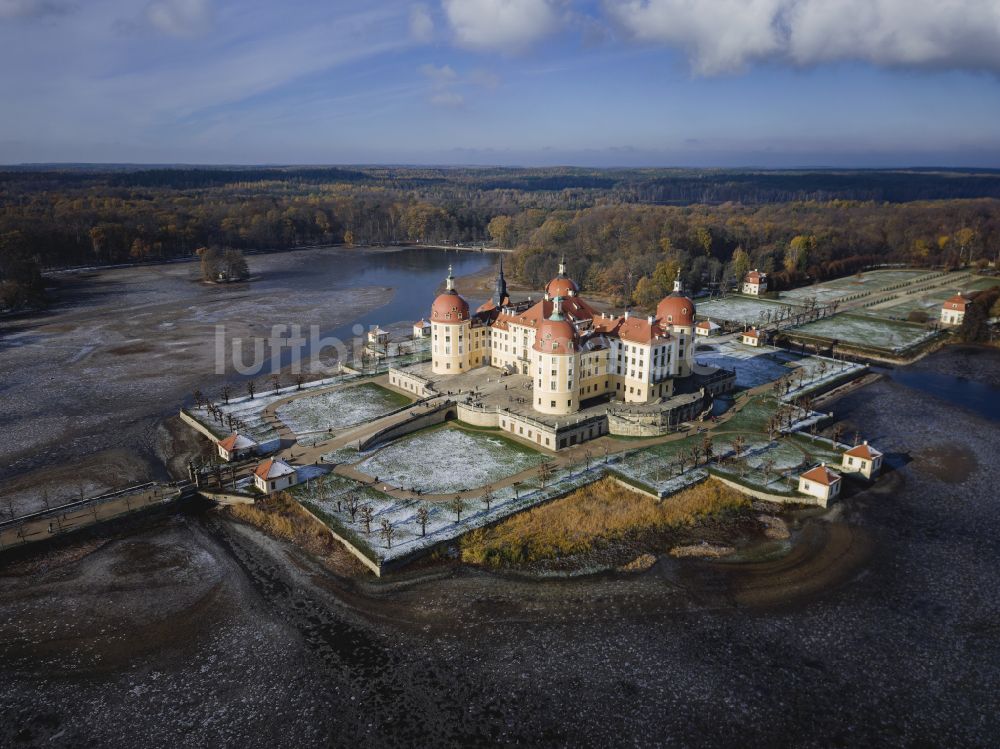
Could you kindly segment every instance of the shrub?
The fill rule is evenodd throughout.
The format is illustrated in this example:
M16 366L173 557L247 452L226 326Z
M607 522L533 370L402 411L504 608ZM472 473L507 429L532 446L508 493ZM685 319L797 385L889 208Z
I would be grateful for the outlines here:
M743 495L714 480L707 481L659 501L625 488L611 479L604 479L557 500L512 517L493 527L475 530L465 536L461 543L463 561L494 567L524 564L540 560L586 552L606 541L619 540L640 532L692 525L701 518L748 506L749 502Z

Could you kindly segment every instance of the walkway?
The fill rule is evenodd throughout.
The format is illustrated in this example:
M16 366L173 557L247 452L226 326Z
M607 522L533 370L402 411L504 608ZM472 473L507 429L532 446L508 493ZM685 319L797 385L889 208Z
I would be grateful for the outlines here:
M182 487L157 484L141 492L109 496L105 499L97 497L74 502L4 522L0 528L0 550L48 539L56 535L84 528L144 509L172 501L182 496L186 490Z

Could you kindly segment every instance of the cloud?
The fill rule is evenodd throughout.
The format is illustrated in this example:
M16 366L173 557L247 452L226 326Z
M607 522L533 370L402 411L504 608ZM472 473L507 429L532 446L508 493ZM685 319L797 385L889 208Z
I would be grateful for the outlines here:
M0 19L37 18L54 15L61 15L72 9L73 3L62 0L0 0Z
M444 90L433 94L430 98L431 103L439 106L456 107L461 106L464 102L464 97L458 92L448 90Z
M434 33L434 23L429 10L426 5L420 4L416 4L411 7L409 21L409 33L411 38L415 41L422 43L426 43L432 40Z
M431 85L430 95L428 99L430 103L439 106L455 107L464 104L464 97L455 89L460 80L458 73L449 65L436 66L432 64L425 64L419 67L420 73L430 81Z
M442 4L456 42L461 46L473 49L518 51L554 32L559 27L560 17L555 8L554 0L442 0Z
M446 85L458 79L458 74L452 67L447 64L439 67L432 64L425 64L419 67L419 72L437 85Z
M1000 5L994 0L837 0L628 0L624 2L605 1L606 14L636 41L672 45L685 51L695 72L706 76L737 71L756 61L775 61L806 66L839 61L859 61L887 67L909 67L1000 72Z
M169 35L183 37L197 36L206 32L212 27L213 19L213 14L210 0L156 0L146 6L145 14L147 19L155 28Z
M466 80L472 85L492 90L498 88L501 82L500 77L495 73L491 71L483 69L476 69L469 72Z

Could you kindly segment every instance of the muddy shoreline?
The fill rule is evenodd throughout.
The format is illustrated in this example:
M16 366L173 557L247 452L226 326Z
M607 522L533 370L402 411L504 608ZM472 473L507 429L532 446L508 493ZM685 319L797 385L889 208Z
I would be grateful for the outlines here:
M993 473L1000 440L998 423L887 378L845 394L827 406L850 431L856 425L886 453L891 470L882 482L845 498L827 518L805 518L789 552L738 563L663 558L645 572L540 580L484 572L457 564L427 565L381 581L337 575L298 549L213 513L155 518L78 556L31 567L0 568L0 666L6 677L0 689L0 740L6 745L107 745L375 746L521 744L599 746L626 743L695 746L832 746L991 745L1000 727L992 696L1000 689L1000 603L1000 517ZM922 363L941 372L966 371L986 381L1000 371L1000 355L971 360L960 350L945 350Z

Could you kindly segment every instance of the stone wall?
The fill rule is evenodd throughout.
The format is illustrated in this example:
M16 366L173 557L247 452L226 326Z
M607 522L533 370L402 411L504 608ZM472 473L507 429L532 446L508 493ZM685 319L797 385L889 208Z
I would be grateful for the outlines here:
M391 441L426 427L442 423L449 418L456 418L457 412L454 402L448 401L441 405L424 411L417 411L406 420L390 426L376 432L361 442L358 449L363 450L369 449L375 445Z
M400 369L390 368L388 374L388 379L389 385L408 394L414 394L422 398L432 396L437 394L431 386L430 382L424 378L412 373Z

